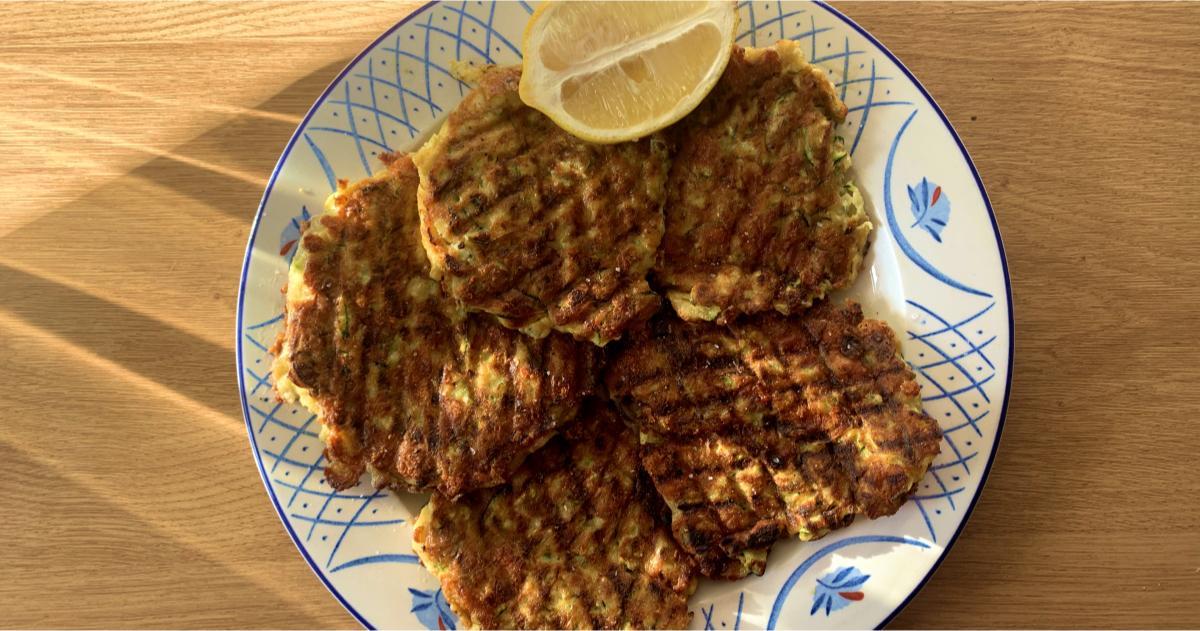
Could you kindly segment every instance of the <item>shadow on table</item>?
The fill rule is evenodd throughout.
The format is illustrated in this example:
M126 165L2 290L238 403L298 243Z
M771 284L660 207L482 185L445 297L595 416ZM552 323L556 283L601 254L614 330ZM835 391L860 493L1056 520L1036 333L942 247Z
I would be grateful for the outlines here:
M131 171L131 176L165 184L182 194L237 218L245 218L248 226L256 211L267 181L282 151L301 119L324 89L351 60L347 59L328 64L297 81L244 115L235 117L199 136L173 152L243 176L239 177L222 176L191 163L166 157L155 158ZM284 115L279 117L262 116L258 113ZM220 196L214 196L219 187Z
M127 611L130 618L154 625L152 616L171 610L194 612L193 626L227 626L239 616L218 602L157 605L150 601L179 591L164 584L177 576L196 576L178 587L200 589L208 576L223 594L252 593L250 601L310 628L329 624L324 607L298 605L298 599L320 587L315 582L299 591L274 579L307 571L298 557L264 563L263 543L245 540L244 533L261 531L276 520L261 501L261 487L246 448L234 369L233 334L236 292L246 237L268 176L300 117L346 62L338 60L312 72L258 105L157 156L0 238L0 331L8 318L15 333L0 341L0 356L8 344L19 343L27 365L7 364L0 373L14 379L46 368L32 365L42 356L48 364L71 361L71 374L92 374L82 391L51 375L26 380L0 442L0 456L16 467L25 483L50 492L36 498L32 509L44 514L48 533L23 533L25 551L59 546L77 562L47 573L83 590L61 596L60 618L78 598L91 599L97 614ZM119 400L131 410L143 396L141 407L152 412L161 404L161 418L129 419L96 408ZM239 517L220 507L251 503L252 494L262 511ZM89 529L82 507L98 515L104 530ZM44 609L26 622L33 625L52 612ZM282 533L270 545L291 547ZM38 391L40 384L56 383L56 392ZM179 626L180 621L163 619L157 626ZM203 406L196 409L174 395ZM106 362L121 369L103 371ZM37 575L46 568L26 568Z
M235 116L164 155L154 158L0 239L0 309L60 338L163 385L214 410L239 417L234 379L232 345L233 299L237 286L245 239L269 174L296 124L312 101L347 62L337 61L316 70L243 115ZM99 269L84 269L70 261L73 256L113 267L114 274L130 275L129 269L145 268L146 286L137 289L151 295L158 289L172 292L174 301L194 288L197 311L227 308L231 345L215 344L168 322L130 308L125 300L108 300L106 293L120 294L121 288L110 288L99 296L83 290ZM213 210L243 221L239 234L155 235L155 226L171 211L199 214ZM196 256L169 256L153 261L139 245L139 239L176 240L211 261L211 251L221 249L237 253L214 268L195 270ZM172 209L179 202L162 195L161 186L198 202L191 207ZM60 252L21 251L29 243L61 243ZM132 194L153 195L157 190L162 198L162 207L143 197L131 205ZM74 288L55 279L70 280ZM269 118L261 113L284 115ZM203 215L190 220L204 222Z

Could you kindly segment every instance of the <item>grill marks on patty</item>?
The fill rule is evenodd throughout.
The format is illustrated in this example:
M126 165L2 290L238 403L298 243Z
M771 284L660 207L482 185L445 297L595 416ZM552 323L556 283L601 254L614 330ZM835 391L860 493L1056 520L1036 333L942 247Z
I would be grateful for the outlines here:
M728 326L660 318L621 346L607 368L606 381L610 395L639 426L643 443L642 463L672 510L673 533L684 548L696 555L704 574L727 579L763 571L766 546L785 534L811 540L850 523L857 514L877 517L894 513L902 505L939 451L940 429L920 408L919 387L900 355L897 341L886 323L864 318L857 303L841 306L822 304L795 318L771 314L744 318Z
M493 68L484 73L478 86L466 96L441 129L414 157L421 173L421 208L424 242L435 273L450 295L472 310L491 313L507 325L538 337L553 329L602 345L649 318L661 304L645 280L664 232L662 209L668 165L667 146L659 134L637 141L604 146L583 141L558 128L548 117L524 105L517 94L520 68Z
M650 483L638 471L637 435L617 418L606 402L596 400L587 405L576 424L528 459L509 485L470 494L453 503L435 493L414 527L414 546L424 565L438 576L449 603L466 625L486 628L684 628L690 622L686 601L695 588L694 565L655 515L662 509Z
M468 316L447 299L429 275L429 265L420 244L416 201L417 173L408 156L387 156L387 172L340 190L332 199L332 211L317 218L303 236L297 262L302 268L301 287L290 288L285 329L276 347L276 385L282 396L294 400L301 389L310 397L324 426L328 481L336 490L353 486L367 469L373 473L377 485L403 490L438 490L450 496L507 481L521 461L576 415L581 399L593 389L598 355L593 347L556 334L537 340L500 326L487 316Z
M673 157L665 207L666 231L654 275L682 319L728 321L739 315L773 310L796 314L831 291L850 284L858 273L871 226L849 174L850 158L833 128L845 119L846 109L823 72L805 63L794 42L781 42L769 49L735 49L721 80L698 108L670 130L677 149Z

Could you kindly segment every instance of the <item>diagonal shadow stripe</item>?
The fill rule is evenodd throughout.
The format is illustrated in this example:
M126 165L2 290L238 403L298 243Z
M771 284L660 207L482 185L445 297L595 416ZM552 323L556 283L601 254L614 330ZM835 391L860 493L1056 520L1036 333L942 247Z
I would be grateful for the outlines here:
M233 352L171 325L116 304L0 263L0 308L41 330L46 331L160 384L216 411L227 414L234 408L229 393L237 390L233 375L227 368L233 360Z
M263 185L279 157L279 148L285 144L297 126L294 122L244 115L232 117L171 150L171 154L192 157L247 173L263 175ZM220 177L186 162L165 156L152 159L130 171L130 175L166 186L179 193L230 216L249 221L253 218L264 190L262 184L245 182L230 178ZM342 59L326 64L283 88L277 94L257 105L256 110L275 112L298 118L302 117L328 83L349 60Z

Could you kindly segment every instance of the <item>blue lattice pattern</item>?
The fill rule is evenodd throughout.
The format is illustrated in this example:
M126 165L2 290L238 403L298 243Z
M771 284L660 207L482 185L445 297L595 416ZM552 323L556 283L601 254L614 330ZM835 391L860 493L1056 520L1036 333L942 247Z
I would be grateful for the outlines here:
M926 411L940 423L944 434L942 451L912 500L921 512L932 541L939 541L931 513L938 516L945 510L957 510L960 506L955 497L964 492L974 464L979 469L984 464L973 462L981 452L975 441L985 436L981 424L989 416L992 399L987 387L997 376L995 363L988 357L988 349L998 340L993 328L980 323L997 305L992 301L963 317L952 320L940 315L929 307L913 300L907 300L919 329L906 331L906 361L918 376Z
M718 625L724 630L739 631L741 626L743 611L745 603L745 591L740 591L738 595L736 610L732 609L718 613L716 609L716 604L711 604L699 608L699 617L703 619L703 631L716 631ZM721 618L727 615L732 619Z
M321 542L320 549L328 551L328 555L313 558L331 573L366 564L382 562L416 562L398 537L394 543L394 551L379 551L377 543L371 543L372 553L365 555L346 554L347 549L356 547L348 539L356 530L398 526L406 522L397 513L394 503L380 502L387 494L364 485L342 492L334 492L324 480L323 470L326 465L317 417L300 406L288 405L277 400L270 387L269 368L272 359L267 351L282 324L282 314L245 327L243 338L250 348L245 355L245 379L252 426L265 471L274 485L278 502L292 522L297 535L306 543Z
M331 191L338 178L365 178L380 167L376 157L382 152L414 148L424 137L422 130L430 131L468 89L456 76L447 58L469 65L519 63L519 31L503 32L494 27L497 5L489 2L445 2L422 9L410 24L416 28L397 30L361 59L314 114L304 133L305 144L323 171ZM533 12L528 3L521 3L523 10Z

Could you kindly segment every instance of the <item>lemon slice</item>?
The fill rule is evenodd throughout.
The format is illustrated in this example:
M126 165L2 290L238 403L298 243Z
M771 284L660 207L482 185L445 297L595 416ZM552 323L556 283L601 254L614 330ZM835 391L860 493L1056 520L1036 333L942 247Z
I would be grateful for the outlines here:
M610 143L636 139L672 124L694 109L715 85L730 58L737 23L736 6L732 0L649 2L571 2L550 0L539 7L526 27L523 40L524 60L519 94L526 104L542 112L567 131L591 142Z

